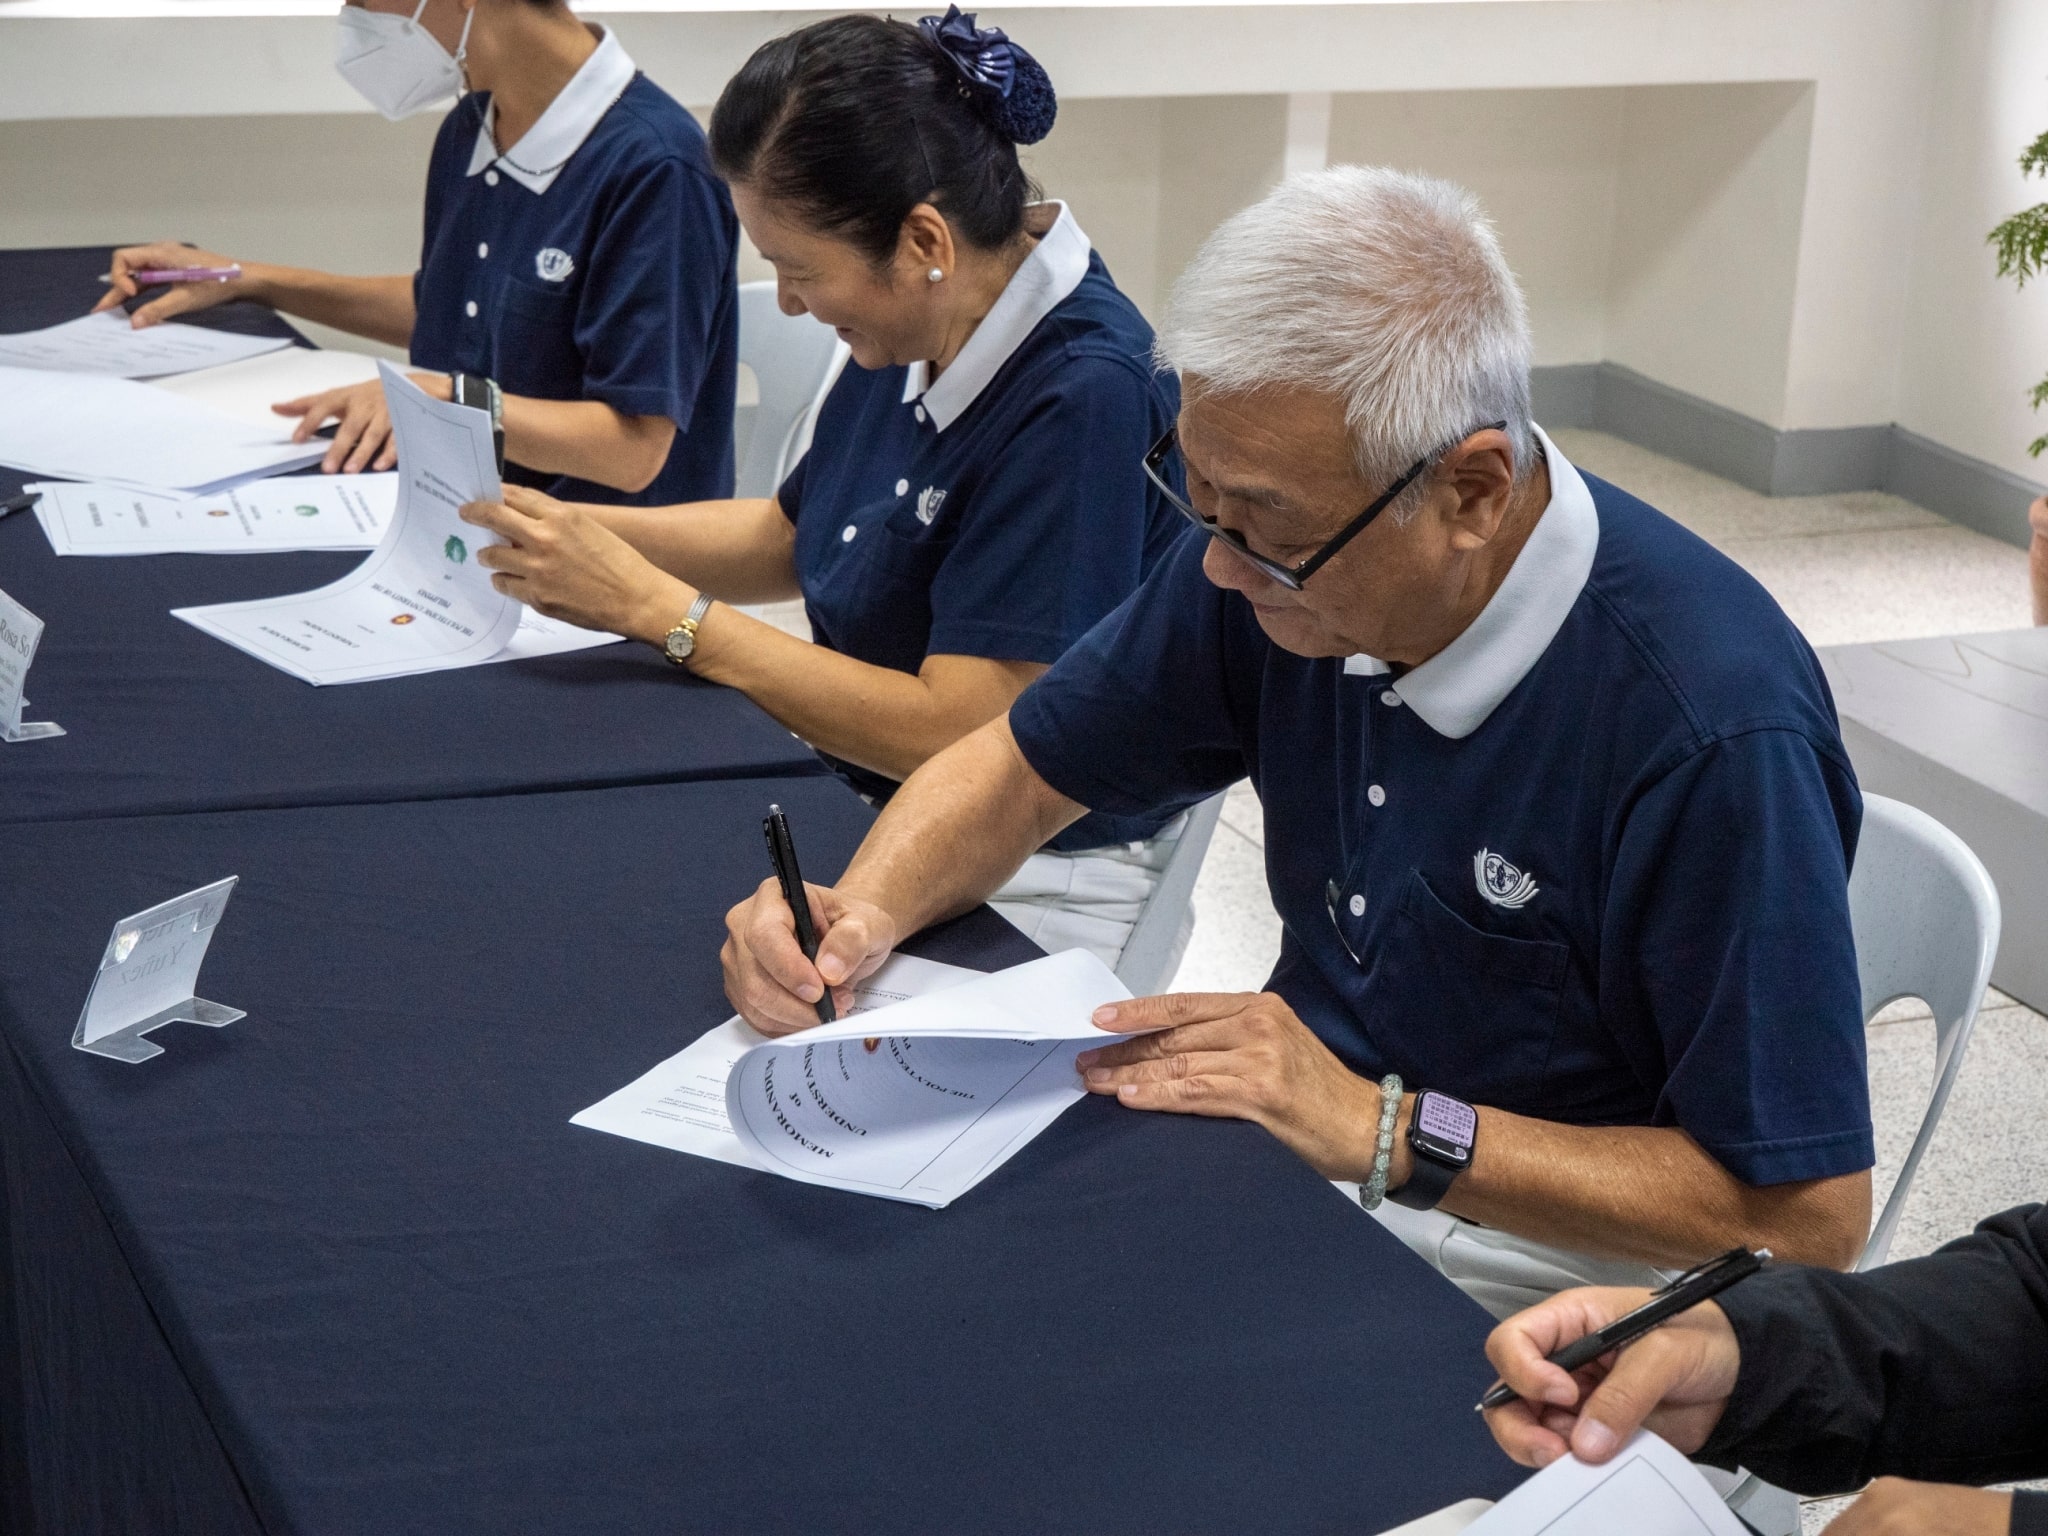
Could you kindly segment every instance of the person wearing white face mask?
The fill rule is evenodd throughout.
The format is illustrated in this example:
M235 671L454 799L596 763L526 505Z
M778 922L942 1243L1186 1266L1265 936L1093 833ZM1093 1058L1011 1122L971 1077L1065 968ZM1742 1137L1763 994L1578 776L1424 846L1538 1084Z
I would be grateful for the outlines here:
M494 410L503 425L508 480L586 502L661 504L731 496L737 363L736 218L695 119L637 70L613 34L578 20L564 0L348 0L339 13L336 68L384 117L398 121L459 97L440 128L428 169L423 254L414 274L360 277L234 259L168 241L117 250L103 310L139 297L135 272L161 267L238 267L229 282L176 283L133 308L138 328L231 299L244 299L408 350L422 388ZM327 473L389 468L396 460L381 386L373 382L278 403L302 441L332 421L335 439L321 466Z

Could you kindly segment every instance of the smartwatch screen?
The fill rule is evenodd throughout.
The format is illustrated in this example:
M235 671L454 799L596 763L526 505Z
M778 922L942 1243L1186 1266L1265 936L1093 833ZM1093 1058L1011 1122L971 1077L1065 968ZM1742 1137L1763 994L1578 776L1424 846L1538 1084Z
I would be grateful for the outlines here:
M1417 1146L1434 1154L1443 1161L1458 1165L1469 1163L1473 1143L1476 1139L1476 1112L1470 1105L1436 1092L1424 1092L1418 1101L1410 1140Z

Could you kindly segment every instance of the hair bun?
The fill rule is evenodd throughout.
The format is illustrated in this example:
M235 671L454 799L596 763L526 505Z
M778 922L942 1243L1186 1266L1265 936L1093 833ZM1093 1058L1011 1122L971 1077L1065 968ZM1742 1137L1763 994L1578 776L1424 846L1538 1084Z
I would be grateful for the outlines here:
M922 35L943 55L962 81L962 89L999 133L1017 145L1041 142L1051 131L1057 114L1057 97L1048 75L1033 57L998 28L979 29L973 13L962 13L954 3L943 17L924 17L917 23Z

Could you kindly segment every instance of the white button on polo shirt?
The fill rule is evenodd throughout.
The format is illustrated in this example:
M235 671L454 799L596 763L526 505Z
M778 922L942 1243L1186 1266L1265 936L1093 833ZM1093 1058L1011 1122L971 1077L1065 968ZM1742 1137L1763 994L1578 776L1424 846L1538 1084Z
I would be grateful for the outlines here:
M1383 806L1386 800L1386 793L1381 785L1375 783L1368 787L1367 796L1369 803L1375 808Z
M1353 894L1348 903L1351 914L1355 917L1363 917L1367 905L1365 897L1361 894Z
M1390 688L1382 692L1381 699L1382 705L1389 707L1399 707L1403 702L1400 695Z
M900 478L895 484L895 494L899 496L907 494L909 487L909 480Z
M489 248L487 241L478 245L477 252L479 259L487 259Z
M473 300L465 303L465 312L467 316L473 318L477 316L478 312L478 304Z
M499 183L499 173L494 169L489 169L484 172L484 180L486 185L494 187Z
M856 538L858 531L857 525L849 524L844 527L841 536L842 542L850 543Z

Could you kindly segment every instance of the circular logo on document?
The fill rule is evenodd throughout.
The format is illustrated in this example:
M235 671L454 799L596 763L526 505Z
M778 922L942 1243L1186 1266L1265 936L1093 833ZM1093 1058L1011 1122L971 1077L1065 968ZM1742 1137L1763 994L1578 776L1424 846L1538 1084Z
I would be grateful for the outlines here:
M540 250L535 258L537 274L542 280L553 283L565 282L575 269L573 258L566 252L558 248L548 247Z
M405 625L413 622L415 616L410 613L401 613L392 617L390 621L393 625Z
M228 509L219 508L217 509L209 509L206 515L213 518L225 518L231 515Z
M312 518L319 516L319 508L313 505L303 504L297 504L294 509L297 514L303 518Z
M449 561L459 564L466 560L467 550L464 541L458 536L450 535L444 545L444 554Z

